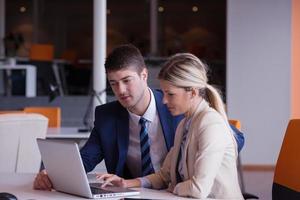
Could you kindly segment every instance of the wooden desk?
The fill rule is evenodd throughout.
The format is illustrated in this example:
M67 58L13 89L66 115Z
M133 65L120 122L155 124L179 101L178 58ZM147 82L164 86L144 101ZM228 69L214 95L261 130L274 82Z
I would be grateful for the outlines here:
M35 175L33 174L28 174L6 173L0 173L0 184L1 192L6 192L14 194L19 200L38 200L36 199L51 200L53 199L58 200L69 200L86 199L81 197L80 197L59 192L53 191L46 191L32 190L32 186ZM165 191L161 191L142 188L135 189L141 192L139 196L134 196L130 197L138 199L142 198L155 199L160 199L169 200L167 199L176 200L187 200L188 198L179 197ZM114 200L117 198L109 198L109 200Z

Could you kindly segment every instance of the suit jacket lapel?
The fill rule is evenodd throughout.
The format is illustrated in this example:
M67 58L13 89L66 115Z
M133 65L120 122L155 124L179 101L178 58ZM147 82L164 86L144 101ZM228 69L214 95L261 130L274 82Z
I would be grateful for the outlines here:
M166 144L168 150L168 152L173 145L174 138L174 134L175 130L173 123L172 125L172 117L168 110L167 111L167 107L163 105L162 100L162 94L154 90L152 90L155 98L157 111L159 116L160 121Z
M117 128L118 148L119 155L117 164L116 173L117 175L121 176L125 175L123 174L124 166L126 161L128 149L129 141L129 117L128 113L126 109L122 107L123 108L120 108L119 116L117 119L117 125L116 123Z

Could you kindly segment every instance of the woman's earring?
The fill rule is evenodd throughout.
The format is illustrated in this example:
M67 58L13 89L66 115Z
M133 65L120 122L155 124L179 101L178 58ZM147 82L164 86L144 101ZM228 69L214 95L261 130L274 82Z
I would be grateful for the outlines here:
M194 89L190 92L192 92L192 96L193 98L196 94L196 93Z

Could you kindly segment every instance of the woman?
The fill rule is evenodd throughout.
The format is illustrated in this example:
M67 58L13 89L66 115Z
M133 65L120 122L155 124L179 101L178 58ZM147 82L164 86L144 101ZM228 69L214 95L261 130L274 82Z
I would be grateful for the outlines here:
M173 148L169 152L160 171L142 178L126 180L111 174L99 175L99 178L105 181L104 186L109 183L120 186L127 187L149 187L155 189L162 189L168 187L168 190L177 195L198 198L237 199L243 199L239 186L237 172L236 160L238 154L235 140L228 123L222 100L219 94L215 88L207 83L207 77L206 66L194 55L187 53L181 53L173 56L165 63L159 74L160 85L164 95L163 101L168 107L172 115L184 114L185 118L180 123L177 129Z

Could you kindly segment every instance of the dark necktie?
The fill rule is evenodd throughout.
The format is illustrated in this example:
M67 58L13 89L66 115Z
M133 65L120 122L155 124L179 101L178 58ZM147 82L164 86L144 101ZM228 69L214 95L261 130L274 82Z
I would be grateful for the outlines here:
M147 120L141 117L139 121L140 126L141 124L140 136L140 140L141 156L141 160L142 168L141 173L142 171L142 176L145 176L154 173L154 171L151 160L150 153L149 137L148 136L146 124Z

